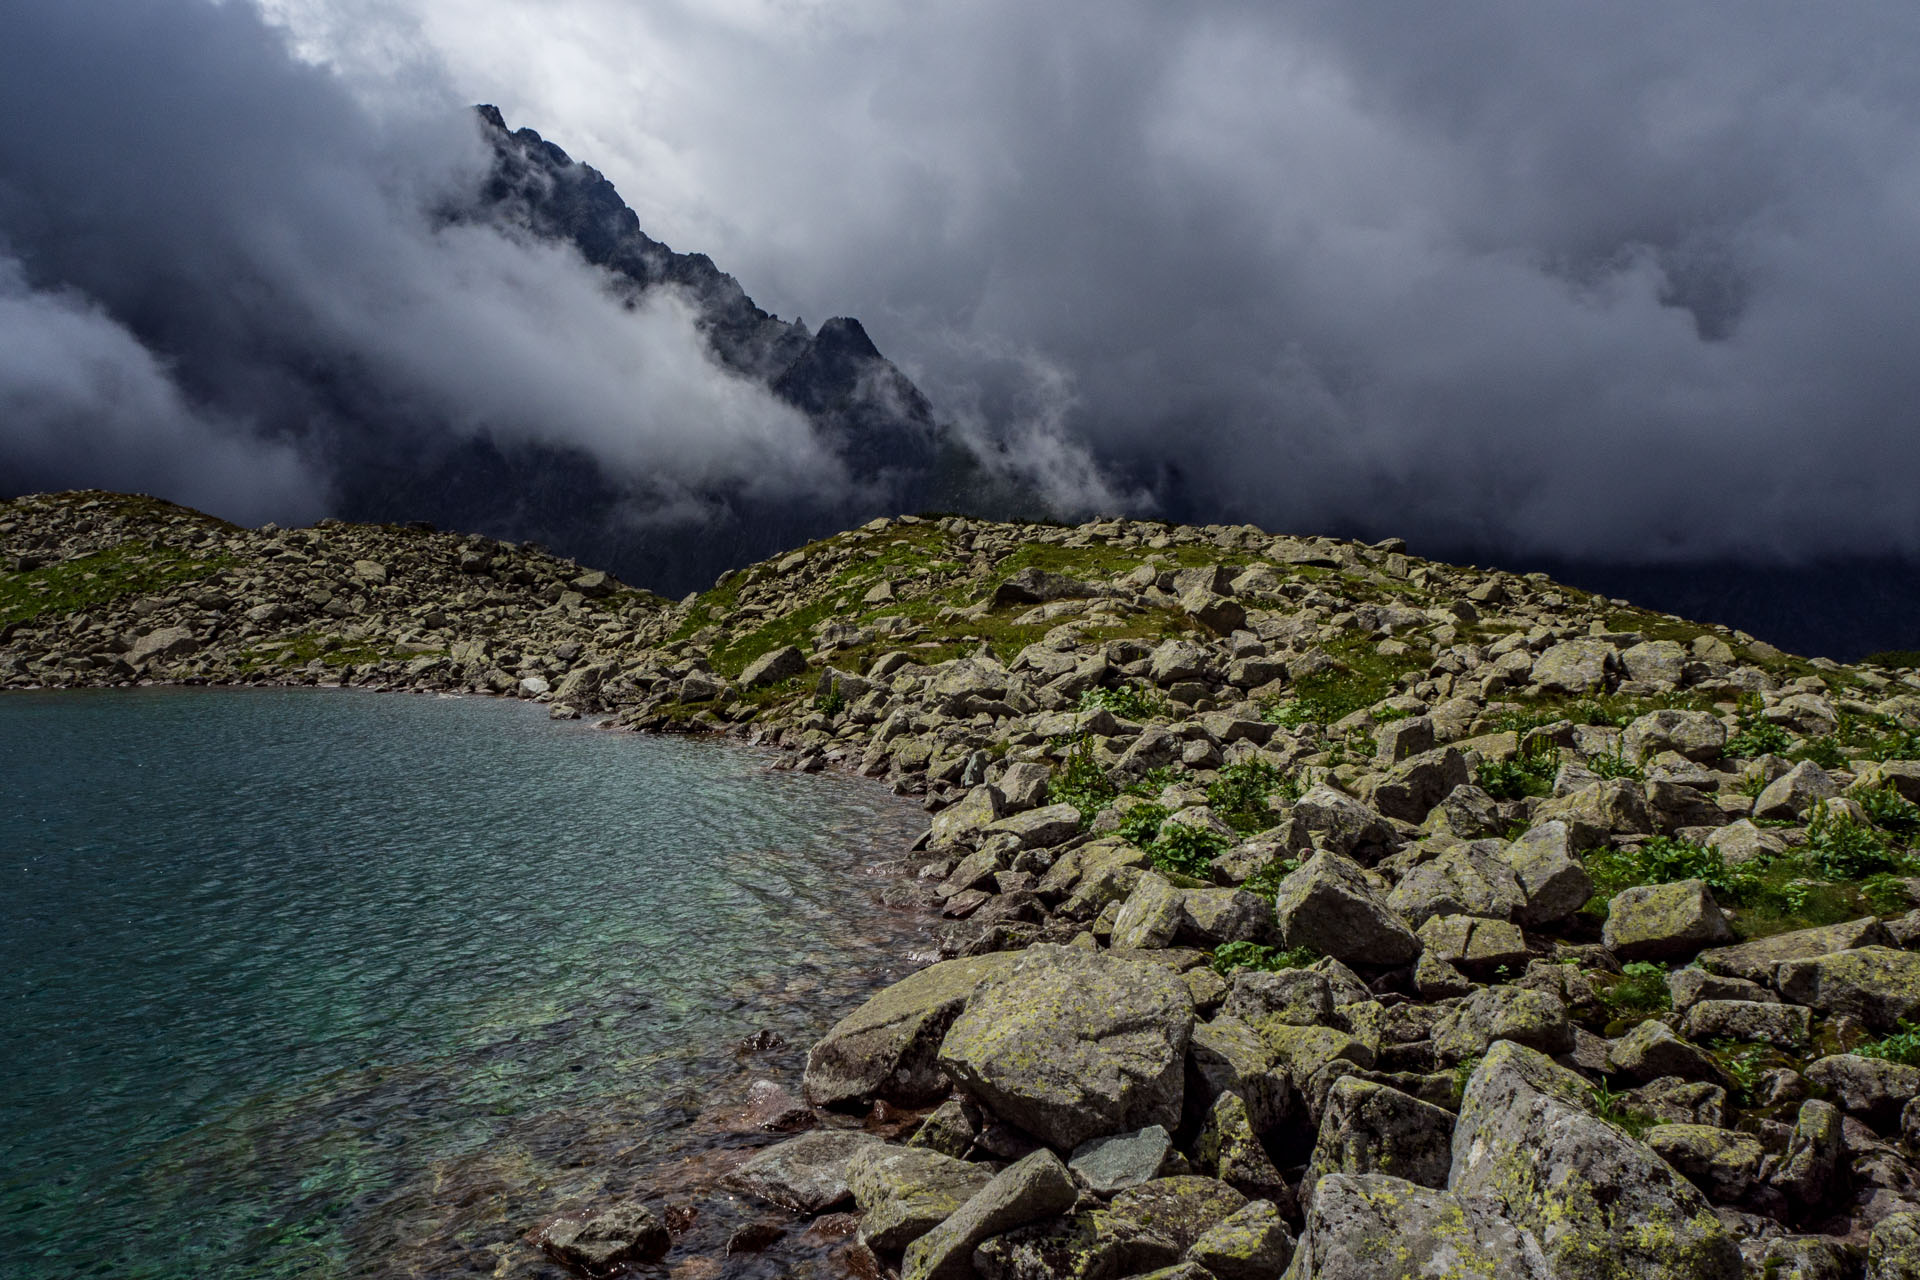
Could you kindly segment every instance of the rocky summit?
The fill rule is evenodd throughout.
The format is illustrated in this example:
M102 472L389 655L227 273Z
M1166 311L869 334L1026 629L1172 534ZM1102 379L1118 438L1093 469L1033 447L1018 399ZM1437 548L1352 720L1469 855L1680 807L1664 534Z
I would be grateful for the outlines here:
M1112 520L1071 527L902 516L812 543L673 603L534 548L404 526L245 530L150 499L80 492L0 503L0 686L26 688L147 682L316 683L517 696L621 729L719 733L778 750L777 768L851 768L924 800L930 823L888 899L939 921L940 959L845 1015L816 1046L777 1127L810 1131L740 1156L711 1187L655 1170L646 1193L604 1205L560 1206L519 1275L558 1265L595 1276L676 1261L674 1237L708 1196L745 1195L767 1211L742 1253L787 1230L851 1234L840 1262L860 1276L1038 1278L1767 1277L1920 1278L1920 674L1800 659L1744 636L1523 575L1425 562L1401 546Z

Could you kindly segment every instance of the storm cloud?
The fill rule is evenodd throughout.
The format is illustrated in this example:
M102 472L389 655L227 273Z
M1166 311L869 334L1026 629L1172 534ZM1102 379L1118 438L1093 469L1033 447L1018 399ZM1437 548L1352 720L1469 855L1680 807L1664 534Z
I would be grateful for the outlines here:
M1419 7L1380 3L1089 0L925 6L897 0L381 0L103 0L85 5L11 4L1 65L0 226L21 283L6 297L135 341L125 377L173 408L148 416L282 490L314 422L352 410L288 370L301 349L343 354L386 402L478 432L575 443L682 496L723 478L829 488L840 482L794 414L700 358L690 324L668 299L626 312L571 254L418 216L472 178L482 158L461 104L489 100L607 172L653 236L712 256L772 311L856 315L968 439L1075 510L1110 508L1415 540L1417 548L1644 562L1920 553L1920 360L1920 13L1869 2L1835 15L1784 2L1603 6L1499 0ZM124 434L105 414L96 453ZM0 459L28 453L11 430Z
M1048 473L1063 495L1089 492L1074 442L1179 515L1413 537L1419 545L1640 560L1920 551L1920 361L1920 19L1911 6L1867 3L1835 13L1780 2L1602 6L1498 0L1440 6L1304 1L1167 6L1142 0L910 5L898 0L625 3L621 0L407 0L385 21L334 0L272 0L313 56L376 80L370 49L429 51L472 96L493 99L607 170L656 236L711 252L774 309L857 313L945 412L1014 450L1055 448Z
M487 154L468 104L431 76L376 102L350 95L335 74L292 57L284 35L247 4L180 0L92 0L84 5L8 5L0 145L0 472L13 489L84 483L155 491L241 518L304 518L325 510L330 480L324 446L340 423L426 423L439 432L584 449L637 491L654 513L692 507L717 483L748 493L832 492L842 476L802 415L709 359L688 307L669 292L623 299L572 249L448 215L478 190Z

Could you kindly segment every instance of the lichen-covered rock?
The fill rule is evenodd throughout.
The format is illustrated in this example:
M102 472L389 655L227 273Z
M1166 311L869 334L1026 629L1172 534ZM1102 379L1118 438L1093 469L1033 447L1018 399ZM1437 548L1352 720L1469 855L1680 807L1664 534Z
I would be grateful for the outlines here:
M999 790L988 783L973 788L959 801L936 814L932 823L929 847L937 849L950 847L962 839L1000 819L1003 815L1002 799Z
M930 1102L946 1094L950 1083L936 1060L940 1045L952 1023L981 982L1008 973L1018 957L1013 953L995 953L934 964L879 992L838 1023L809 1052L803 1091L808 1102L821 1107L879 1098L909 1106Z
M848 1179L849 1165L857 1151L879 1142L873 1135L857 1131L825 1130L804 1135L762 1150L723 1179L726 1185L768 1203L797 1213L817 1214L849 1200L853 1196Z
M1890 1130L1898 1123L1903 1107L1920 1093L1920 1068L1850 1053L1822 1057L1806 1067L1806 1079L1828 1092L1829 1097L1849 1114L1860 1117L1881 1130Z
M1757 1137L1722 1128L1696 1124L1660 1124L1649 1129L1645 1137L1646 1144L1717 1203L1733 1203L1745 1196L1757 1177L1763 1150Z
M1857 920L1782 933L1733 946L1721 947L1702 952L1698 958L1699 965L1708 972L1772 986L1778 966L1786 961L1807 959L1860 948L1888 946L1891 941L1880 921L1870 916Z
M985 1280L1103 1280L1138 1274L1174 1264L1207 1231L1246 1205L1246 1199L1213 1179L1183 1176L1157 1180L1119 1193L1105 1208L1083 1209L1060 1221L1038 1223L984 1241L974 1256L975 1271Z
M1309 946L1344 963L1378 967L1405 964L1415 959L1421 947L1416 937L1354 862L1324 850L1281 881L1276 898L1276 914L1282 941L1289 947Z
M1041 1149L1013 1163L994 1177L952 1215L908 1246L901 1267L901 1280L966 1280L973 1275L973 1252L984 1240L1065 1212L1073 1206L1079 1195L1069 1171L1051 1151Z
M1520 927L1505 920L1478 918L1467 914L1430 917L1417 931L1423 947L1422 959L1435 958L1476 973L1492 972L1503 966L1524 966L1530 952Z
M1537 823L1500 853L1515 876L1525 900L1518 919L1526 925L1546 925L1562 920L1579 911L1594 894L1591 878L1575 855L1570 829L1565 822L1556 820Z
M1828 1014L1845 1013L1864 1021L1871 1029L1892 1033L1901 1021L1920 1015L1920 954L1881 946L1866 946L1807 959L1782 961L1775 971L1776 985L1784 999Z
M1254 1200L1205 1231L1186 1252L1186 1261L1204 1268L1205 1274L1217 1280L1272 1280L1284 1270L1290 1259L1295 1241L1277 1206L1268 1201Z
M1245 1101L1252 1126L1261 1135L1274 1134L1289 1115L1290 1085L1284 1071L1275 1069L1273 1051L1252 1027L1231 1015L1222 1015L1207 1023L1196 1023L1190 1042L1191 1077L1208 1105L1224 1094L1233 1093Z
M804 653L795 646L787 645L773 650L755 659L744 668L737 682L745 689L755 689L804 674L808 668Z
M1811 1011L1804 1006L1767 1001L1705 999L1692 1004L1686 1013L1685 1025L1687 1036L1700 1041L1727 1040L1771 1044L1787 1050L1805 1049L1809 1039L1811 1026Z
M1839 795L1840 787L1820 766L1809 760L1803 760L1764 788L1754 802L1752 817L1761 820L1792 820L1804 818L1817 802Z
M1335 1006L1330 982L1325 974L1311 969L1292 969L1276 971L1241 969L1233 972L1230 991L1223 1005L1223 1012L1256 1028L1271 1018L1294 1025L1309 1026L1331 1024Z
M626 1201L589 1216L559 1218L540 1232L537 1243L561 1263L592 1276L610 1275L632 1263L652 1262L664 1256L672 1245L667 1227L646 1205Z
M1665 751L1672 751L1694 761L1709 762L1719 758L1727 740L1727 727L1715 716L1707 712L1663 709L1640 716L1627 726L1622 737L1623 749L1632 759L1647 760Z
M1442 1062L1458 1062L1482 1054L1497 1041L1513 1041L1549 1054L1564 1054L1573 1048L1573 1029L1563 1002L1550 992L1518 987L1494 986L1477 990L1436 1025L1433 1034L1434 1051Z
M1535 822L1559 821L1566 823L1572 848L1584 851L1604 845L1615 834L1649 834L1654 830L1643 789L1638 783L1623 778L1592 782L1570 793L1547 800L1534 812Z
M1111 946L1121 949L1161 948L1171 945L1180 928L1186 891L1175 886L1161 874L1144 871L1113 923Z
M1645 1082L1665 1077L1699 1081L1715 1079L1718 1073L1712 1059L1702 1050L1678 1036L1662 1022L1649 1018L1633 1028L1610 1047L1607 1060L1612 1070L1638 1082Z
M1308 790L1293 806L1292 815L1310 837L1315 848L1343 855L1376 855L1394 839L1392 826L1381 815L1352 797L1324 784L1319 784Z
M1193 1150L1195 1164L1203 1172L1219 1179L1248 1197L1291 1206L1292 1192L1253 1130L1245 1103L1236 1094L1226 1093L1215 1099Z
M847 1164L847 1184L861 1212L860 1238L874 1249L899 1251L953 1214L992 1180L992 1170L924 1148L893 1146L876 1143L858 1149Z
M1507 1041L1493 1046L1467 1085L1454 1135L1450 1190L1459 1196L1496 1203L1511 1222L1535 1235L1554 1275L1565 1280L1739 1280L1743 1267L1737 1245L1700 1192L1643 1144L1587 1111L1587 1083L1536 1052Z
M1499 841L1488 840L1454 846L1408 870L1386 899L1389 906L1415 929L1433 917L1455 915L1484 917L1506 921L1517 917L1526 905L1526 896L1512 867L1500 855L1504 848Z
M1469 783L1472 779L1463 754L1456 747L1448 746L1421 753L1395 764L1383 773L1370 774L1357 788L1361 800L1376 812L1387 818L1417 824L1455 788Z
M1450 1173L1453 1114L1391 1087L1349 1076L1336 1081L1328 1093L1315 1145L1301 1184L1300 1200L1310 1205L1315 1185L1331 1174L1389 1173L1425 1187L1443 1188Z
M1831 1103L1818 1099L1809 1099L1801 1104L1785 1152L1770 1177L1771 1184L1787 1196L1789 1203L1803 1213L1813 1213L1834 1197L1845 1151L1842 1112Z
M1609 641L1598 639L1577 639L1552 645L1541 653L1534 663L1531 673L1532 681L1546 691L1576 695L1602 691L1619 665L1618 653Z
M1689 956L1702 948L1718 946L1732 940L1732 931L1704 881L1685 880L1664 884L1636 886L1623 890L1610 901L1603 933L1604 944L1623 960L1668 960Z
M1869 1240L1865 1280L1920 1280L1920 1213L1900 1212L1890 1215L1875 1225Z
M1284 1280L1491 1280L1556 1280L1537 1241L1486 1205L1384 1174L1333 1174L1320 1182Z
M1092 1139L1076 1148L1068 1161L1068 1167L1094 1192L1103 1195L1142 1184L1159 1176L1172 1147L1170 1135L1163 1126L1153 1125L1137 1131Z
M1186 1051L1194 1020L1191 993L1169 970L1068 947L1037 945L1022 953L1009 974L982 984L947 1033L938 1062L961 1089L992 1112L1062 1150L1071 1150L1090 1138L1160 1124L1171 1130L1179 1121Z
M1175 937L1176 944L1210 950L1227 943L1244 942L1267 944L1277 939L1277 928L1271 904L1254 894L1235 888L1188 889L1181 899L1182 915Z

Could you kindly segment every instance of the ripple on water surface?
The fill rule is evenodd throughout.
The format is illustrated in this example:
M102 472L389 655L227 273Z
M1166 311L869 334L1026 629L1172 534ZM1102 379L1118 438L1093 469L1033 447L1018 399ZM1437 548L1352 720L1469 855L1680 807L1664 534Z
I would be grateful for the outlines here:
M874 904L878 861L898 853L924 820L881 787L844 777L767 772L765 756L726 745L595 732L514 703L329 691L149 690L0 696L0 1045L0 1275L171 1277L488 1273L533 1219L564 1199L627 1188L638 1170L687 1143L692 1117L737 1094L749 1070L796 1084L803 1047L864 993L899 972L922 924ZM765 1028L788 1048L744 1057L737 1042Z

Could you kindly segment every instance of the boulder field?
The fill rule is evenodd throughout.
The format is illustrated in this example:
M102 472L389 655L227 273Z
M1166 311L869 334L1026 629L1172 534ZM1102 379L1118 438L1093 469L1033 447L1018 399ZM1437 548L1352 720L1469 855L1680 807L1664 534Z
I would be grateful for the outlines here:
M84 492L0 503L0 686L302 682L518 696L622 729L724 733L779 751L777 768L850 768L923 800L929 825L887 900L936 919L939 959L840 1017L811 1051L776 1140L747 1151L708 1194L745 1196L793 1231L845 1223L848 1271L875 1276L1207 1280L1409 1277L1920 1279L1920 678L1909 668L1802 660L1747 637L1528 576L1425 562L1401 546L1112 520L1072 527L910 517L876 522L726 576L711 590L671 603L535 549L418 528L241 529L149 499ZM676 1266L674 1187L566 1209L537 1238L553 1263L592 1276Z

